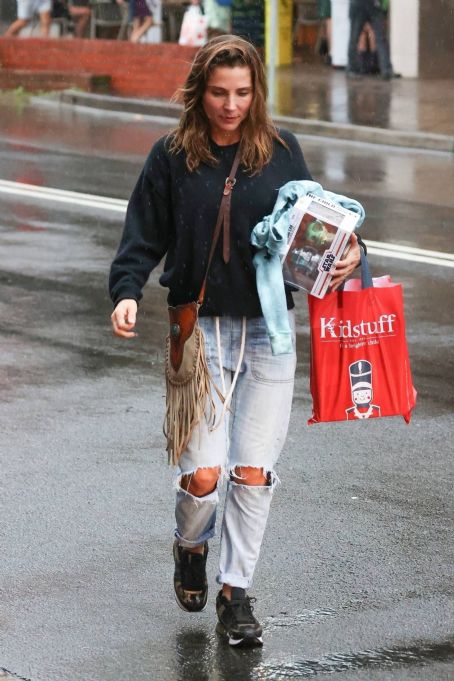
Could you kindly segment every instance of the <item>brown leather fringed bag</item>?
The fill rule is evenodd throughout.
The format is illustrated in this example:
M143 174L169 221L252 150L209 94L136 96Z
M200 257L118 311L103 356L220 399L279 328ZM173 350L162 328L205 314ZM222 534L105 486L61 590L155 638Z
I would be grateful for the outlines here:
M203 303L208 273L222 227L223 229L223 260L228 264L230 257L230 212L231 192L236 182L235 178L241 155L239 145L231 171L225 182L219 213L214 231L205 274L197 301L168 308L170 327L166 342L165 368L166 382L166 412L164 424L164 434L167 439L167 448L169 464L176 465L188 444L194 429L205 417L209 428L214 428L216 417L216 410L211 388L215 389L221 400L224 398L213 382L206 362L204 336L198 322L198 310Z

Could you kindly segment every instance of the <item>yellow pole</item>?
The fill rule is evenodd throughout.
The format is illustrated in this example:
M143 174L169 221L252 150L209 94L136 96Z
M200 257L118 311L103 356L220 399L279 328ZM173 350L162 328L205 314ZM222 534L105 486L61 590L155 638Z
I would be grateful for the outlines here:
M279 66L292 64L293 54L293 0L266 0L265 7L265 27L266 43L265 47L266 59L268 65L275 52L275 65Z

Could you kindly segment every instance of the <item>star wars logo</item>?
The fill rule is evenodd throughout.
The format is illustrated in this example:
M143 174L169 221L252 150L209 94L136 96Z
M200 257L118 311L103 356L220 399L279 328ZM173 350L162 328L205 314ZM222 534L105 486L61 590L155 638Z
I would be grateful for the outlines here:
M335 260L335 256L333 252L327 251L324 256L320 264L319 265L319 270L323 272L329 272L331 269L334 263Z
M335 339L355 339L363 337L379 335L388 335L394 333L394 326L396 319L396 314L382 314L377 321L362 321L356 324L352 324L351 320L339 320L335 317L328 318L324 317L320 317L320 339L330 338Z

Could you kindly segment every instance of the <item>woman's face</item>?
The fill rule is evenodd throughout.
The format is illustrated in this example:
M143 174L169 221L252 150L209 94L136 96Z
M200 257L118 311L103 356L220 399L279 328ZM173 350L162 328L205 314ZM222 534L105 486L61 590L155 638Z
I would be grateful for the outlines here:
M234 143L240 140L240 126L247 116L253 99L253 88L250 68L246 66L218 66L213 69L208 80L202 101L204 110L209 122L211 135L214 141L220 145Z

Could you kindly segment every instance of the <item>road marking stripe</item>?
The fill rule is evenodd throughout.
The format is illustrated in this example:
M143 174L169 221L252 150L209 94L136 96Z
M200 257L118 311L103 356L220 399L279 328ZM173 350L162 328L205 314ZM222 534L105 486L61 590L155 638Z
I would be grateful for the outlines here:
M424 255L430 257L441 258L454 261L454 254L416 248L415 247L399 245L390 243L381 242L370 240L365 240L366 245L367 247L384 249L388 251L404 252L417 255Z
M387 258L391 258L414 262L424 263L443 267L454 268L454 260L444 259L442 253L438 254L438 257L429 257L425 255L412 252L410 253L403 251L389 250L385 248L381 248L369 247L366 240L368 255L375 255Z
M64 190L36 186L22 183L0 180L0 192L21 196L26 196L31 198L35 198L98 208L124 213L128 202L124 200Z
M52 188L43 187L4 180L0 180L0 193L52 201L118 212L124 214L129 203L125 200ZM421 249L414 247L369 240L365 240L369 254L379 256L446 267L454 267L454 254Z

